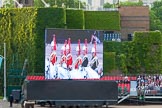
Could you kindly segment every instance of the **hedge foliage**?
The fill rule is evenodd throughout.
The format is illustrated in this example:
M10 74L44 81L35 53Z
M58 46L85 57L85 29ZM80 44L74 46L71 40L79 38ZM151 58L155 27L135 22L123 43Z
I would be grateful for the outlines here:
M45 51L44 45L45 45L44 41L45 37L44 36L45 32L45 28L64 28L65 20L65 10L61 8L50 8L46 9L40 8L25 8L19 9L21 8L18 8L14 9L0 9L0 18L1 16L0 25L1 23L0 29L1 33L0 34L0 43L6 43L7 48L7 71L12 68L17 69L22 69L25 58L26 60L27 58L29 63L28 68L28 74L35 73L43 73L44 71L44 49ZM3 47L2 49L0 54L3 55Z
M65 26L65 21L66 23L65 19L66 15L65 17L65 10L62 8L46 8L48 9L42 8L38 8L37 10L36 23L35 23L36 25L34 29L35 29L35 34L37 34L33 37L35 37L35 47L34 45L35 49L35 59L33 60L34 62L34 67L32 67L33 74L34 73L44 73L45 61L44 59L45 55L45 29L48 28L64 28Z
M69 30L70 29L77 29L75 28L80 29L84 29L84 14L83 10L77 10L67 9L66 12L66 24Z
M107 46L104 47L104 51L109 52L116 52L116 59L115 57L116 64L115 64L122 73L129 74L140 74L138 73L153 74L162 73L162 40L161 42L162 37L161 33L157 31L151 31L149 32L135 32L133 41L127 42L120 42L122 43L114 42L106 42L103 44ZM111 62L113 63L109 65L114 65L114 62ZM110 74L113 69L109 71ZM106 60L109 60L109 57L107 57L108 59ZM108 61L106 62L110 62L112 61ZM158 41L157 39L158 37ZM111 56L110 57L111 59Z
M106 30L120 30L120 16L119 12L115 11L84 11L85 21L85 29L91 29Z
M108 72L112 71L110 70L115 70L116 68L116 64L115 66L116 62L115 60L116 56L116 53L114 52L104 52L103 58L104 57L103 65L104 69L103 67L104 75L108 74Z
M140 43L144 43L157 44L161 44L162 40L161 36L158 36L162 34L161 33L157 31L153 31L151 32L136 32L134 33L135 37L134 36L134 41Z
M0 36L0 43L6 43L7 55L6 60L7 58L7 66L8 72L10 68L22 68L24 61L26 58L29 59L30 66L32 67L34 66L34 62L32 60L34 59L35 55L34 53L36 49L35 48L35 30L34 32L35 24L36 20L35 20L37 13L35 9L29 9L24 8L20 9L0 9L1 18L0 23L1 23L0 30L1 31ZM1 54L3 54L3 50L1 50Z

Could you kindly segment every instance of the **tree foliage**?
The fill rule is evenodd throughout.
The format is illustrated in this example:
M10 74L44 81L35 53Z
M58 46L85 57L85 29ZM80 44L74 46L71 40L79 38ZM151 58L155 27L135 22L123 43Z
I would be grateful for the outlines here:
M103 6L103 8L113 8L113 4L107 3L106 2Z
M142 1L136 2L127 1L125 2L120 2L120 6L142 6L143 4L143 2Z
M13 0L4 0L3 3L3 7L6 8L11 8L15 7L15 4Z
M57 7L72 8L80 8L78 7L82 8L85 8L85 3L78 0L43 0L47 3L50 4L51 7ZM34 7L44 7L44 5L42 1L40 0L34 0Z
M152 7L150 11L150 30L158 30L162 31L162 0L160 1L158 1L154 2Z

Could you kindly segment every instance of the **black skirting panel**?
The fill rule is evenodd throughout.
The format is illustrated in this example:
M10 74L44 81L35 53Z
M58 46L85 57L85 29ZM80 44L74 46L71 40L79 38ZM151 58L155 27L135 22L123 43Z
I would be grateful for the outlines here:
M93 80L45 80L43 81L26 81L25 90L24 95L25 93L25 98L28 100L45 100L54 101L56 105L57 104L70 104L68 105L75 104L87 105L92 104L116 104L118 99L118 89L117 84L115 81L111 81Z

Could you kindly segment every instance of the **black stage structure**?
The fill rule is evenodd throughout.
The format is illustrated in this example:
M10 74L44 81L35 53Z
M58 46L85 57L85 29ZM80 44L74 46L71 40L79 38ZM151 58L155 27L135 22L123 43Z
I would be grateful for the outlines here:
M73 106L79 105L80 106L91 106L95 105L99 106L104 105L112 105L117 104L118 100L118 86L116 82L115 81L111 81L93 80L34 80L32 81L26 80L24 84L24 88L23 91L24 95L24 99L28 101L49 101L56 105Z

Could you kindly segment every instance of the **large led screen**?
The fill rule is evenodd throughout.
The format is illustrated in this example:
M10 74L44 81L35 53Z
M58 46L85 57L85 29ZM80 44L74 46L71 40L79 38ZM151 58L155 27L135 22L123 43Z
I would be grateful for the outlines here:
M99 79L103 74L103 37L104 33L103 31L95 30L82 30L52 29L46 29L45 34L45 78L48 79Z

